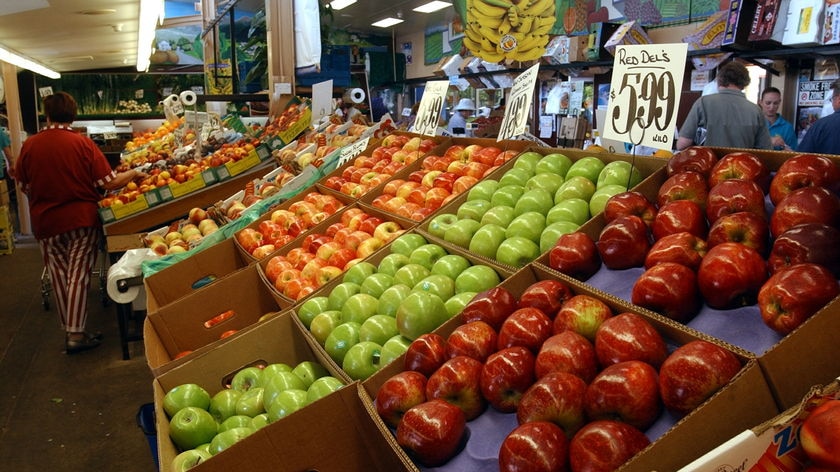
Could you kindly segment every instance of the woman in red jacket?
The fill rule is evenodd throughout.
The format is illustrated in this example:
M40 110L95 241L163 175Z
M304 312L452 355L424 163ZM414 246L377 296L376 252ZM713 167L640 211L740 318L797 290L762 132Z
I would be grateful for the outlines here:
M90 275L99 248L101 228L98 212L98 202L101 198L101 189L109 190L120 188L136 178L141 178L146 175L135 169L117 174L112 169L104 155L91 139L72 130L71 125L77 114L77 105L72 96L62 91L44 98L44 110L47 120L47 127L25 140L16 163L15 177L28 197L33 232L39 243L55 295L62 326L66 333L66 353L72 354L97 347L101 342L101 335L86 332L87 311L86 306Z

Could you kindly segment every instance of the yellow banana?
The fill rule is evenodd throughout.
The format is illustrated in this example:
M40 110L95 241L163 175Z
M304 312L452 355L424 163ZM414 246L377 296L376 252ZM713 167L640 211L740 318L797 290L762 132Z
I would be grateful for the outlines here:
M499 27L504 20L504 15L497 17L490 17L482 14L472 6L468 11L468 18L472 18L471 19L470 23L474 23L481 24L488 26L495 29Z
M513 28L518 28L521 20L521 13L517 5L513 5L508 9L507 13L507 17L508 21Z
M545 53L545 49L542 45L525 51L519 51L517 50L513 56L514 60L522 62L526 62L540 59Z
M508 9L504 7L486 3L482 0L473 0L467 6L468 12L471 7L474 11L474 13L480 20L482 17L491 18L500 18L506 14Z
M517 46L517 49L521 51L525 51L533 48L540 45L545 46L547 43L548 39L547 35L539 35L527 34L523 39Z
M494 52L487 51L481 50L475 55L486 61L492 63L498 63L502 61L505 57L505 55Z
M542 16L549 12L553 15L555 7L555 0L532 0L526 8L527 12L535 16Z
M500 36L503 36L511 31L511 24L507 17L502 23L497 29Z
M494 30L483 25L478 29L478 33L482 36L481 37L489 39L494 44L498 43L502 35L500 34L498 30Z
M480 44L482 36L478 29L477 25L469 25L465 30L465 36L471 39L474 43Z
M545 34L549 33L554 26L556 22L554 18L550 18L551 21L539 21L543 19L538 17L535 21L531 31L532 34L538 35Z
M480 43L476 43L470 36L466 35L465 36L462 41L463 45L471 52L475 55L479 54L481 50L481 46Z
M522 16L520 24L518 30L524 33L528 33L531 31L534 24L534 16L530 15Z

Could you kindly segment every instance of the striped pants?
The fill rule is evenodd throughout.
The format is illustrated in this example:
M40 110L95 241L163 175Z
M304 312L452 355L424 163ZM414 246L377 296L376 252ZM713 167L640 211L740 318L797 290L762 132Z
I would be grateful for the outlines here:
M42 255L51 280L51 285L54 293L62 327L66 332L84 332L87 318L87 300L91 271L96 260L100 238L100 228L81 228L45 239L39 240Z

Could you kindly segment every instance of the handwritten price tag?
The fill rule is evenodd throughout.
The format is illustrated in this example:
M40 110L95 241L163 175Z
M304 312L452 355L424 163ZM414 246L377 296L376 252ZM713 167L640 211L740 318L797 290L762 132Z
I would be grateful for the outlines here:
M502 124L497 139L497 141L513 138L524 133L527 128L527 119L529 115L537 77L539 69L539 64L535 64L521 74L514 80Z
M672 149L687 53L687 44L620 45L616 49L609 100L604 128L604 137L634 144L668 150Z
M344 164L350 160L356 157L367 148L370 138L369 136L343 147L340 152L339 165L340 166Z
M427 81L425 87L418 111L414 126L415 132L422 135L431 136L435 136L437 131L442 108L446 99L446 95L449 85L449 81Z

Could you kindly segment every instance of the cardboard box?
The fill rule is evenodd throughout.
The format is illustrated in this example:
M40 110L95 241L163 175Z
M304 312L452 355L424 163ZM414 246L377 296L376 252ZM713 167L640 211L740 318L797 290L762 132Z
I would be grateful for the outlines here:
M722 40L721 45L737 49L751 49L755 46L748 40L754 20L757 7L756 1L732 0L728 10L728 16L724 33Z
M587 60L592 61L611 59L611 54L605 48L606 43L614 33L621 25L618 23L608 23L600 22L591 25L591 29L589 33L589 40L587 56Z
M782 0L757 0L753 20L748 38L748 41L761 44L772 40L774 30L780 15L785 16L787 11L780 11Z
M590 38L588 35L584 36L570 36L560 35L552 38L546 47L546 52L542 57L543 62L551 65L566 64L572 62L587 61L587 49L590 44Z
M633 19L621 25L611 36L604 46L604 47L610 54L614 55L616 46L621 45L636 45L651 44L652 41L640 24Z
M823 16L821 40L821 44L826 45L836 44L840 43L840 4L831 2L831 5L827 1L824 8Z
M788 46L794 46L817 45L822 43L821 33L822 29L821 17L822 19L823 1L803 0L791 0L789 5L782 44Z

